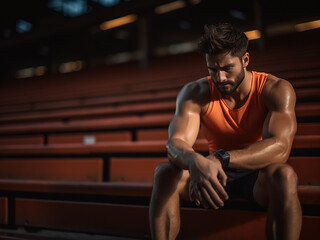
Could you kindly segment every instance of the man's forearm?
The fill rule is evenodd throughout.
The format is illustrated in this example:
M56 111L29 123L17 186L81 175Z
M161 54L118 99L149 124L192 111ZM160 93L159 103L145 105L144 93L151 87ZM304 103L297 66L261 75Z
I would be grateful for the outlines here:
M182 140L178 139L171 139L173 140L169 140L166 146L169 160L171 162L178 167L185 170L189 169L189 165L190 161L199 153L196 153L192 147Z
M290 152L291 147L291 143L286 143L279 141L275 138L268 138L253 144L244 149L228 151L230 155L230 161L229 166L230 168L245 169L260 169L265 167L273 163L277 163L286 162Z

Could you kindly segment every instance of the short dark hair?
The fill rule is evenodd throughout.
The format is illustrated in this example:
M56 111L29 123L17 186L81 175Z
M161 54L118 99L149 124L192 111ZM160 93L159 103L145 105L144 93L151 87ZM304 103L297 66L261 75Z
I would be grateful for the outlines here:
M236 56L240 58L247 52L248 46L248 39L244 33L244 32L228 23L222 23L215 25L206 25L203 30L205 31L198 44L198 48L199 52L203 54L216 55L221 53L225 53L230 52L232 56Z

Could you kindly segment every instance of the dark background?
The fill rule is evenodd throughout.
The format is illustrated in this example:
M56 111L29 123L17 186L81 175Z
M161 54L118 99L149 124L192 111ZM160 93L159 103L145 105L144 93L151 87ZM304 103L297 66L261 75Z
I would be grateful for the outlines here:
M285 35L290 34L290 25L298 23L319 19L320 6L317 0L292 1L286 0L260 0L230 1L202 0L195 4L191 1L185 0L185 7L162 15L156 14L154 10L157 6L174 1L156 0L119 0L109 6L104 6L93 0L84 1L86 13L79 16L70 16L54 10L48 6L51 1L45 0L32 0L28 1L10 0L1 2L0 11L0 80L9 79L14 79L18 70L31 67L46 66L46 74L58 73L60 65L66 62L81 60L84 68L91 68L105 65L107 59L119 53L133 53L140 50L144 52L144 56L139 65L141 69L146 69L150 61L157 56L157 49L168 47L173 44L188 42L196 42L203 31L203 25L218 22L231 22L246 31L260 29L264 35L264 39L256 41L252 44L260 45L260 51L268 47L268 39L276 35ZM105 31L100 31L99 26L102 22L129 14L137 14L138 20L133 23ZM31 31L23 33L17 33L17 21L22 19L32 24ZM71 0L59 0L63 3L75 2Z

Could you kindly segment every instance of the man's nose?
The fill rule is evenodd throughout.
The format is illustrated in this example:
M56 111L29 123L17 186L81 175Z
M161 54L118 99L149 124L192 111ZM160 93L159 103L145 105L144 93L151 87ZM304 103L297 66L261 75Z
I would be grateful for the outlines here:
M227 72L223 71L219 70L221 71L217 71L217 79L219 83L222 83L226 81L227 80L226 73Z

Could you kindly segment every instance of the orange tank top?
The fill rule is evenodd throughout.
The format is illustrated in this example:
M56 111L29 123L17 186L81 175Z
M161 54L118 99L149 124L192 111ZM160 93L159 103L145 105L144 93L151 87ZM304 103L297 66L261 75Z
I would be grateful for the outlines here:
M240 149L245 147L257 141L262 140L262 130L265 118L266 118L267 112L266 108L262 105L261 98L261 92L269 74L256 72L252 71L253 80L249 97L243 106L237 109L232 109L227 105L222 96L213 83L210 76L208 78L211 100L207 111L201 118L202 127L209 144L209 152L212 153L219 149L229 150Z

